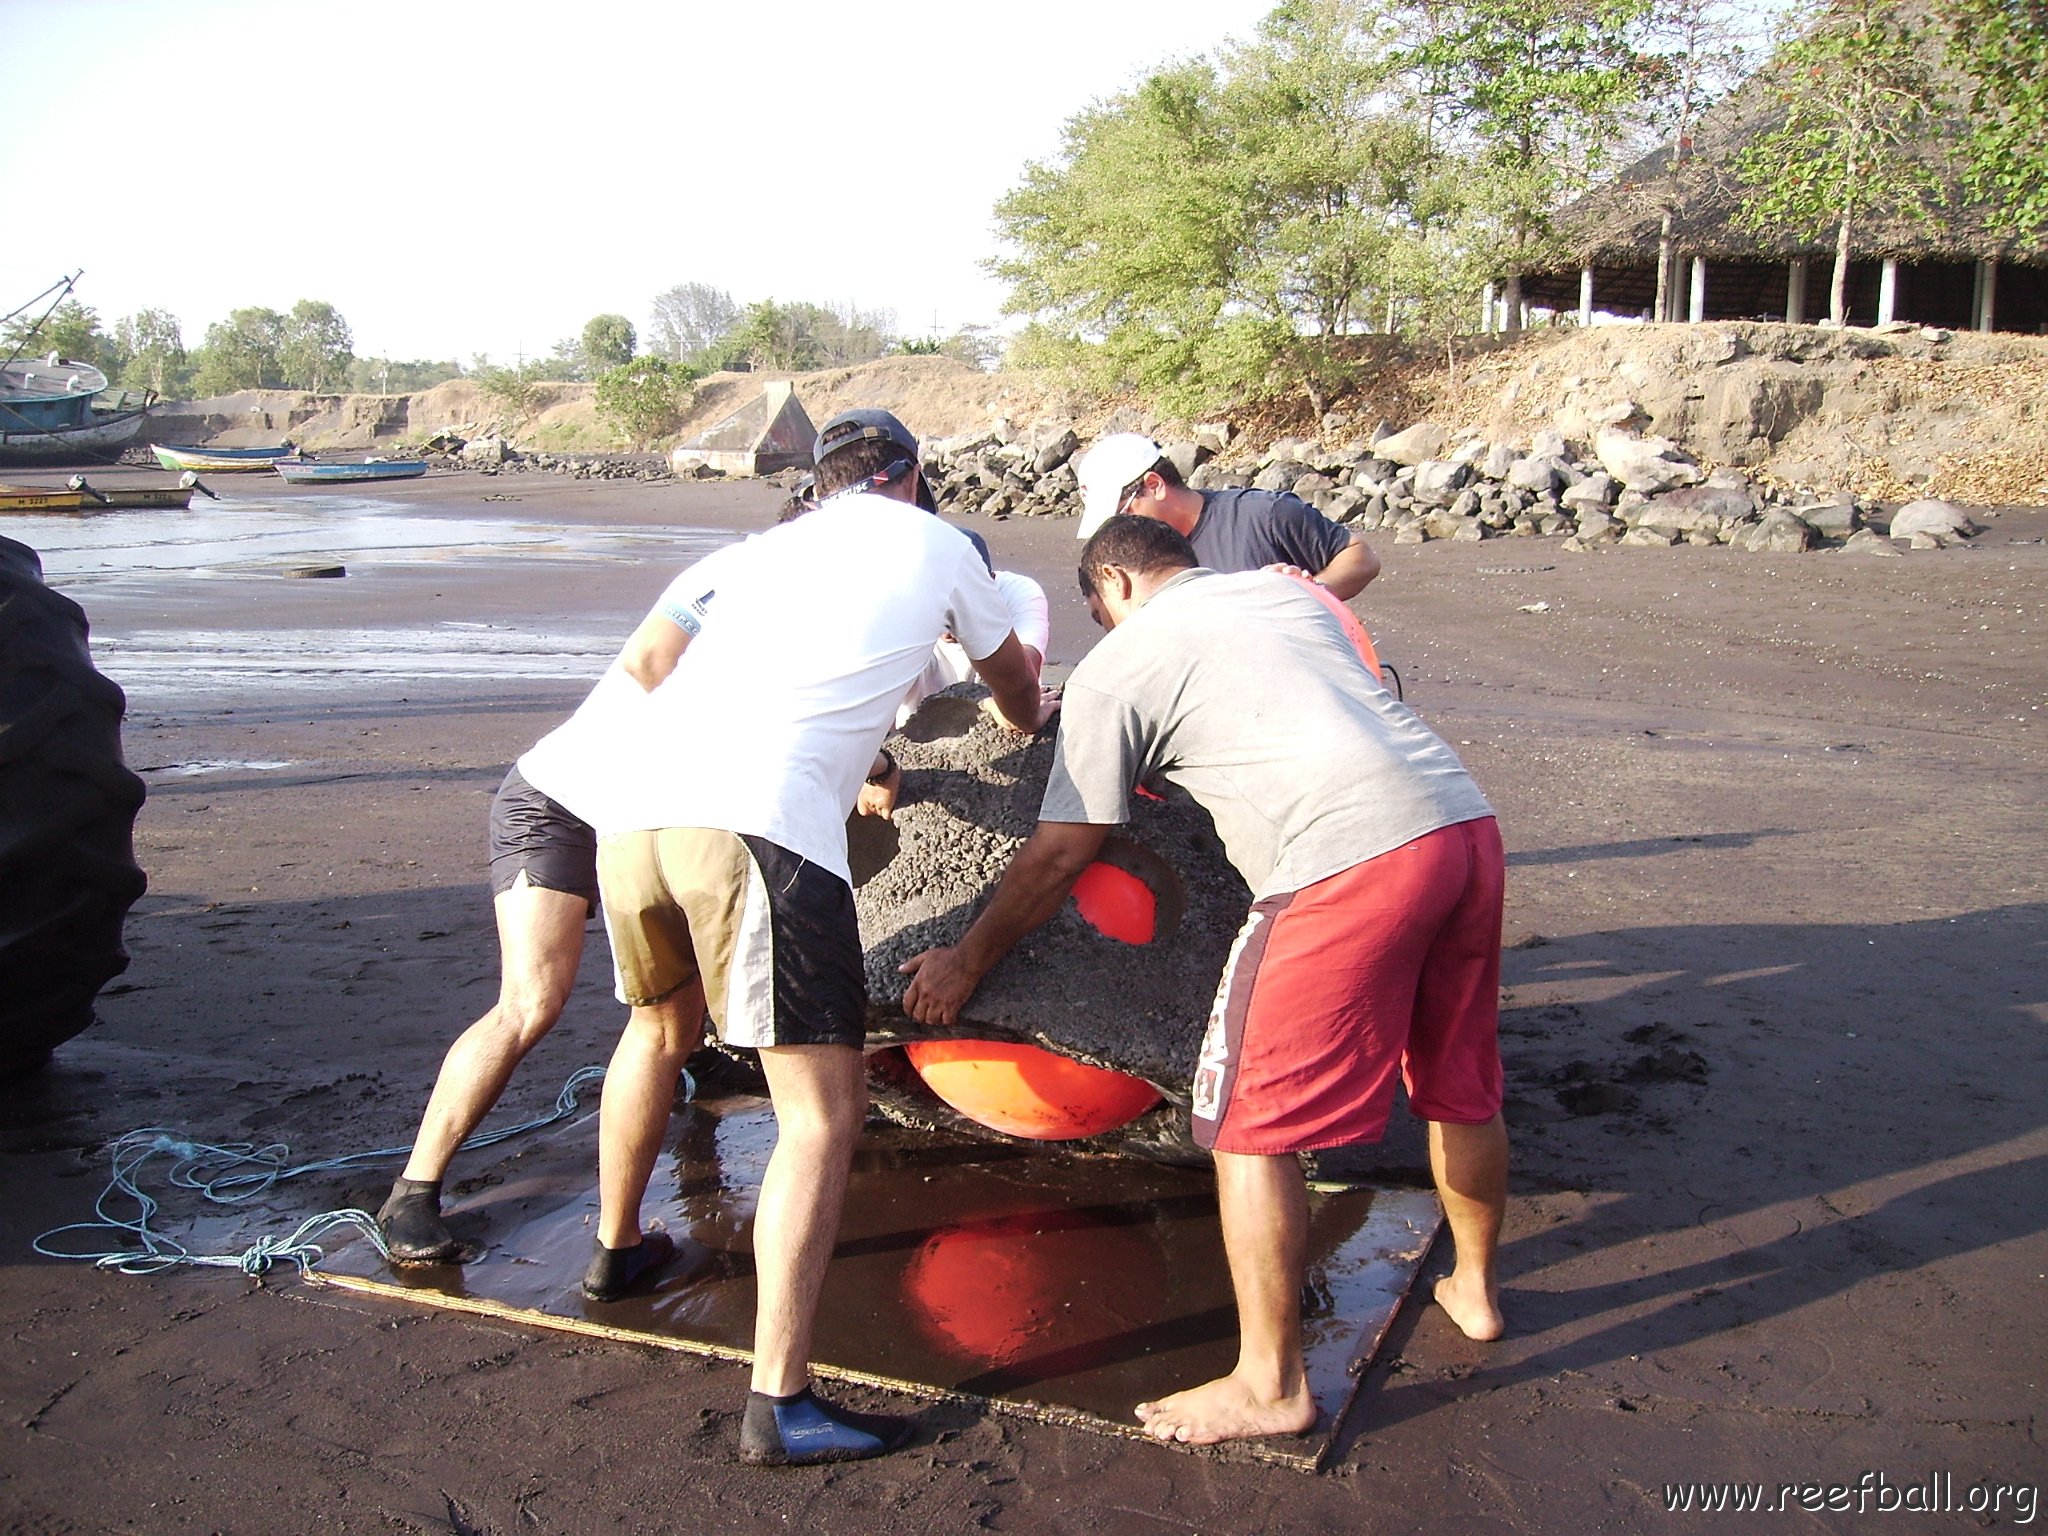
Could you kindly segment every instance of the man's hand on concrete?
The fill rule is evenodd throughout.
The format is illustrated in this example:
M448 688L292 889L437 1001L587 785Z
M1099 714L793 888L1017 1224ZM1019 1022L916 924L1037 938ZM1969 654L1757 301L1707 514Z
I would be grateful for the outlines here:
M974 993L980 979L961 960L956 947L937 947L911 957L899 966L899 972L913 977L903 1001L904 1012L915 1021L930 1026L953 1026L958 1022L961 1010Z

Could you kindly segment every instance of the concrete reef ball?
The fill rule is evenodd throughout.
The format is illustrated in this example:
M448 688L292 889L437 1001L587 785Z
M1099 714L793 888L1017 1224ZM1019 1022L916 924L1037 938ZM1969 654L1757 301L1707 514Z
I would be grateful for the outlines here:
M901 961L927 948L957 941L1033 828L1054 754L1056 725L1028 740L997 727L977 707L986 691L967 683L927 699L892 748L904 768L903 794L893 822L855 816L849 827L850 855L866 961L871 1048L928 1039L983 1039L1036 1045L1077 1061L1142 1078L1164 1094L1163 1106L1086 1144L1174 1161L1200 1160L1187 1134L1186 1103L1195 1055L1225 960L1249 904L1249 892L1226 860L1207 813L1169 787L1163 799L1136 796L1131 821L1112 835L1099 861L1140 882L1150 893L1151 942L1131 944L1090 923L1074 900L1022 942L985 978L957 1028L932 1030L903 1015ZM870 1083L877 1108L902 1124L947 1126L996 1140L1000 1134L959 1117L927 1090L897 1052L876 1060ZM1130 903L1121 899L1105 926L1129 933ZM1113 877L1095 883L1113 891L1130 883Z

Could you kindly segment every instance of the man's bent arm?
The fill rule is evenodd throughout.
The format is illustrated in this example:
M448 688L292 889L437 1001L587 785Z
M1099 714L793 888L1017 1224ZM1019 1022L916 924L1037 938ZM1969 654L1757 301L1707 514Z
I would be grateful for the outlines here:
M651 692L672 673L691 638L690 632L663 613L657 612L648 615L629 638L619 657L624 670L647 692Z
M1112 829L1110 825L1042 821L1014 858L990 902L956 946L936 948L911 957L899 969L914 976L904 1000L904 1011L920 1023L953 1025L982 978L1024 936L1055 915L1079 876L1092 863Z
M1363 590L1380 572L1381 562L1368 544L1355 533L1350 543L1343 549L1321 570L1315 573L1315 579L1342 600L1347 601Z
M1037 670L1030 665L1027 650L1012 631L990 657L973 661L975 671L990 688L1002 717L1016 730L1035 734L1052 712L1040 696Z

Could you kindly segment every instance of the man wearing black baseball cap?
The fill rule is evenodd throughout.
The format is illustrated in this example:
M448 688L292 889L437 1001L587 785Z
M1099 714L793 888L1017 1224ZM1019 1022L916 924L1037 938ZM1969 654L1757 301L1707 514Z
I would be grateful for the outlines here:
M862 409L831 418L816 439L817 509L717 554L715 617L693 636L665 682L603 728L554 792L588 815L598 834L598 875L621 995L633 1012L606 1077L600 1128L600 1211L593 1268L623 1288L667 1261L671 1240L640 1228L639 1205L660 1152L677 1079L708 1015L725 1044L757 1049L777 1117L778 1139L762 1181L752 1236L758 1295L751 1392L741 1426L741 1459L766 1465L856 1459L892 1450L908 1433L903 1422L848 1413L814 1398L807 1380L811 1330L864 1112L865 976L847 861L845 827L901 699L948 628L964 646L1008 721L1035 731L1048 713L992 576L965 535L931 515L914 436L889 412Z

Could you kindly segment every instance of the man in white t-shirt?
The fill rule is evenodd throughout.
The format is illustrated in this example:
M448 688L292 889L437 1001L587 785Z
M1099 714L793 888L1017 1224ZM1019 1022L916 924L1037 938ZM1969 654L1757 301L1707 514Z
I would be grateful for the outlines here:
M460 1034L445 1056L407 1161L377 1217L391 1257L409 1263L455 1263L463 1250L441 1216L441 1183L454 1155L494 1106L520 1062L554 1027L570 995L583 953L586 924L598 909L595 833L550 792L565 757L573 767L576 739L602 731L605 720L663 681L700 625L724 550L697 563L671 583L576 713L512 766L493 798L489 819L489 867L501 961L499 995L491 1008Z
M967 538L932 515L913 436L887 411L849 411L824 424L815 449L819 509L754 539L717 571L714 617L690 643L668 678L594 741L551 791L597 827L599 877L621 992L633 1013L606 1075L600 1131L600 1217L591 1278L621 1285L668 1258L671 1241L639 1227L639 1205L663 1141L676 1081L708 1014L727 1044L757 1048L778 1119L778 1140L764 1176L753 1229L758 1298L752 1387L740 1434L742 1459L763 1464L853 1459L892 1450L907 1433L901 1422L854 1415L819 1402L807 1386L811 1327L866 1103L861 1051L865 1030L864 968L847 863L845 825L900 703L944 632L956 636L1010 722L1035 731L1047 711L992 577Z

